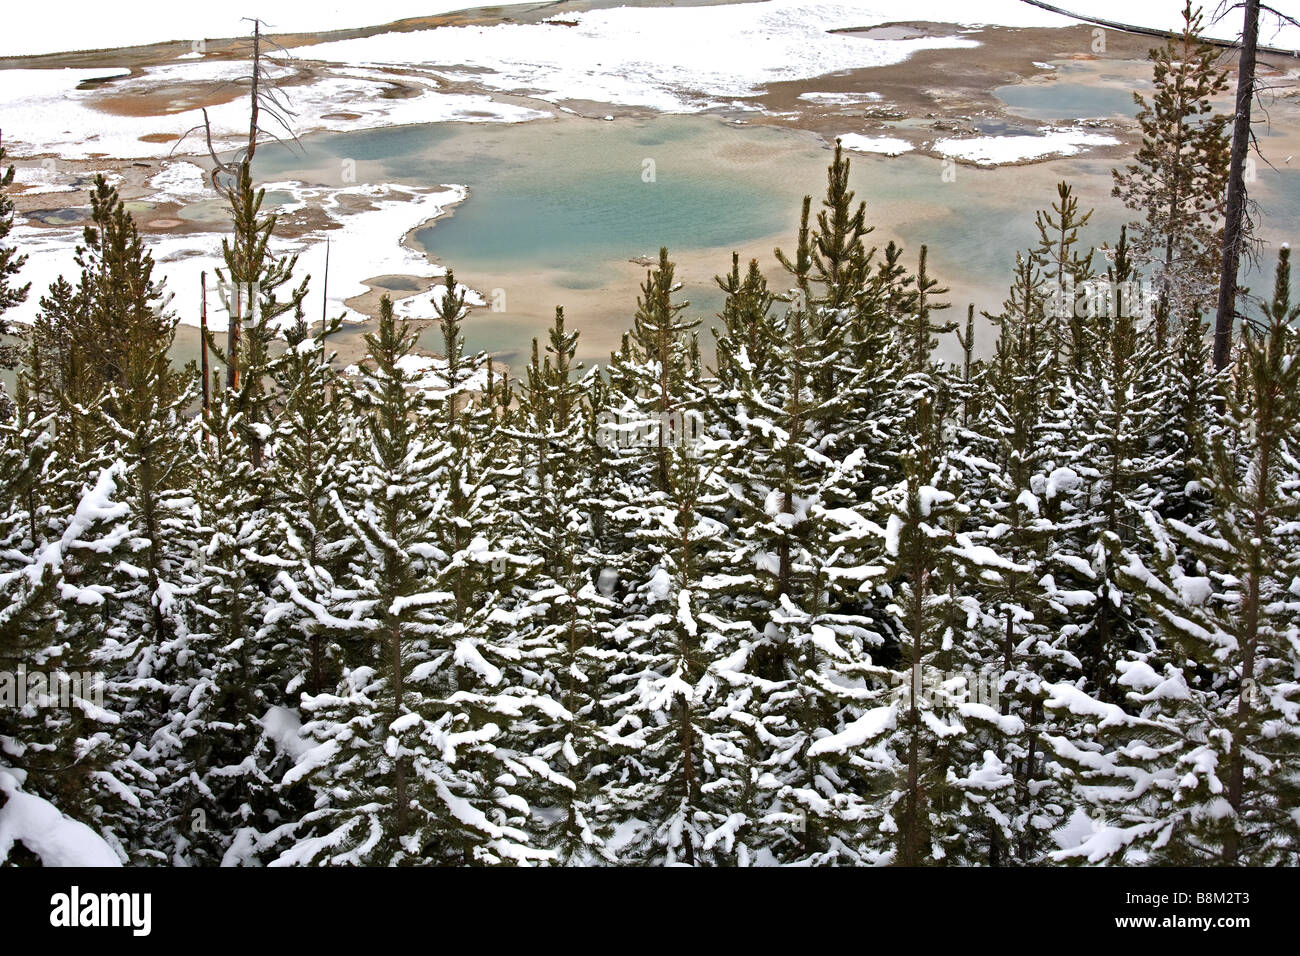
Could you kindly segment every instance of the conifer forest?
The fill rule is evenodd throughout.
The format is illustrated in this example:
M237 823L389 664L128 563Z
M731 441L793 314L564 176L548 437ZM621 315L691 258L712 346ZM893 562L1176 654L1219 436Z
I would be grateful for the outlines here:
M1103 233L1069 180L1022 201L1038 242L1004 255L1002 304L956 302L931 260L945 236L911 247L882 239L850 180L851 152L836 142L771 259L717 261L717 314L689 304L669 247L626 294L626 331L605 362L580 361L583 319L556 304L551 330L509 365L466 341L479 310L453 273L408 316L383 297L357 362L336 357L343 320L320 316L318 277L302 282L254 171L265 98L254 59L249 147L209 171L229 221L215 275L229 299L229 329L204 328L200 360L175 356L177 328L196 304L170 290L131 209L109 177L97 178L75 268L45 288L24 277L28 251L16 237L12 156L0 166L0 554L0 862L36 866L66 851L131 866L1267 866L1300 864L1300 326L1288 246L1255 244L1242 171L1250 144L1214 104L1238 85L1188 7L1185 33L1150 40L1151 91L1137 95L1141 148L1114 167L1111 202L1128 224ZM4 323L3 313L26 304L36 320ZM416 345L432 329L436 358Z

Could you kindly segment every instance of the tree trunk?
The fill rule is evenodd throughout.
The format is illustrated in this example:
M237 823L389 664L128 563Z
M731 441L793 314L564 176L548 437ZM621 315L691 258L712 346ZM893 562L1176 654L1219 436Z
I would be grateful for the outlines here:
M1222 259L1213 348L1214 369L1219 372L1227 365L1236 310L1237 278L1245 221L1245 164L1250 142L1251 109L1254 86L1260 0L1245 0L1245 20L1239 69L1223 236Z
M393 723L403 715L403 702L404 696L402 655L401 646L402 630L399 622L394 618L390 623L390 631L392 678L394 694L394 705L392 713ZM394 764L394 778L396 825L399 835L407 832L408 812L404 766L399 743Z
M201 351L202 401L202 409L205 421L210 409L210 375L207 339L208 334L207 317L207 297L206 270L201 275L201 285L202 295L200 321L201 331L200 341Z

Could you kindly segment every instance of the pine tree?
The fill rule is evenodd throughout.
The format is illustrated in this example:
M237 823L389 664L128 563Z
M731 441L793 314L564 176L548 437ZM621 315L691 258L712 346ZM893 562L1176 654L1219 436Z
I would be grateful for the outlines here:
M855 494L864 455L851 450L846 461L828 457L827 451L848 444L842 433L848 403L826 396L812 384L826 366L827 347L819 332L828 326L815 318L824 309L795 294L783 313L773 311L774 300L754 263L743 282L734 263L732 279L718 282L731 292L721 317L718 378L708 383L720 446L719 470L728 493L713 514L733 529L716 550L714 577L730 617L743 624L733 662L744 679L734 716L745 724L755 776L749 785L758 825L751 839L768 859L824 863L861 861L857 831L867 811L854 792L856 768L852 761L813 759L808 752L816 737L858 715L851 685L868 662L863 649L882 640L854 605L860 584L836 558L843 550L831 540L838 527L825 514ZM807 261L808 233L803 231L796 259Z
M269 641L263 633L268 604L261 582L268 572L259 566L268 561L270 525L264 511L250 506L250 495L257 495L258 485L228 392L220 392L202 426L198 467L202 478L195 490L196 511L185 626L169 647L173 692L170 719L164 737L173 744L168 756L169 773L161 789L172 817L172 860L193 865L212 865L222 862L236 832L243 828L261 830L279 817L273 806L274 777L267 766L274 758L257 750L266 746L258 722L279 699L270 678Z
M939 286L938 281L930 277L927 271L927 246L921 245L918 270L915 276L913 290L909 298L907 313L900 324L899 333L906 343L907 369L913 372L923 372L928 370L931 353L938 343L932 336L955 331L957 323L938 323L931 321L931 313L949 308L952 303L932 301L931 297L945 294L950 290Z
M838 731L819 738L810 749L814 755L853 754L861 764L872 795L863 841L866 858L912 866L944 862L963 864L987 858L991 829L1003 841L1013 833L1013 822L997 803L998 794L1014 792L1014 779L1001 737L1023 733L1023 721L1000 713L983 698L993 696L994 680L970 644L960 638L976 621L990 617L970 593L975 577L1021 570L960 530L970 506L963 501L963 465L943 451L945 427L936 412L938 392L929 372L910 376L905 383L917 395L903 456L904 477L896 487L879 489L868 515L842 516L845 543L852 542L860 563L876 569L870 586L888 601L884 610L897 644L896 664L884 652L857 693L863 713Z
M485 616L456 600L468 600L466 563L489 563L496 556L476 538L457 553L446 548L441 514L449 507L449 473L460 453L452 441L441 438L429 395L408 363L417 335L384 298L377 331L368 335L369 359L354 392L358 410L366 415L358 477L344 504L347 523L365 550L339 587L335 627L365 635L369 656L345 669L336 692L304 698L304 734L316 744L284 781L289 785L311 775L317 798L302 822L310 835L279 857L279 861L360 865L422 862L461 863L527 862L548 856L527 846L527 806L502 782L525 769L499 750L514 718L534 699L499 686L504 676L484 638Z
M226 386L233 391L234 410L253 466L262 471L274 415L271 406L276 360L271 347L281 332L282 321L286 316L300 316L309 280L306 276L297 287L290 286L282 300L282 288L290 283L297 265L297 255L276 256L270 247L278 217L261 212L266 190L253 188L251 166L247 160L238 166L236 183L227 192L233 219L233 235L221 241L226 270L216 270L226 307L228 327L227 342L224 350L210 331L206 344L227 368Z
M734 684L729 652L749 625L730 619L722 605L726 579L712 574L714 552L726 527L714 516L726 506L716 447L705 429L705 388L693 331L698 322L677 318L688 303L673 300L679 288L666 248L643 285L633 330L611 362L609 398L600 413L602 445L613 454L610 511L618 556L616 593L624 611L613 635L616 648L627 662L607 697L613 736L630 751L615 769L612 791L619 815L638 821L622 854L626 862L730 865L751 860L746 824L753 820L745 802L748 756L741 725L728 712Z
M169 345L176 320L167 313L169 295L153 275L154 261L116 190L99 175L91 192L92 224L84 230L83 244L78 247L76 259L81 275L75 294L69 295L67 288L56 284L45 310L51 318L50 333L67 339L51 343L76 364L57 370L65 382L76 382L84 395L92 398L113 388L125 386L131 360L144 360ZM121 408L108 402L105 411L128 426L135 423L136 408L129 402ZM127 401L130 395L120 392L117 397Z
M1159 346L1164 347L1163 328L1171 316L1184 315L1208 304L1215 291L1219 269L1221 216L1229 163L1228 117L1214 112L1213 100L1228 88L1227 70L1217 67L1218 54L1214 47L1199 40L1203 17L1187 0L1182 34L1150 52L1154 89L1150 103L1140 94L1134 93L1143 140L1134 163L1114 172L1114 193L1130 209L1144 216L1133 224L1135 257L1152 268L1158 299L1156 314Z
M1124 691L1113 683L1113 662L1136 648L1150 649L1154 640L1148 621L1118 578L1118 571L1132 559L1145 513L1161 504L1161 475L1173 470L1174 463L1161 447L1159 438L1171 403L1152 326L1140 327L1136 318L1119 313L1102 326L1088 328L1084 345L1092 360L1067 388L1065 418L1071 425L1069 467L1083 481L1087 497L1081 501L1073 543L1058 550L1057 562L1068 562L1078 584L1093 590L1095 597L1087 615L1066 626L1067 639L1094 696L1116 703Z
M12 184L15 173L14 166L4 167L5 150L0 143L0 335L12 334L10 328L3 318L5 312L23 303L26 299L30 289L30 284L16 285L16 277L28 257L3 242L12 231L14 216L13 202L3 191ZM16 347L9 344L0 344L0 367L13 368L18 356Z
M842 144L837 139L833 159L827 170L827 194L817 218L817 228L811 256L816 281L822 286L821 304L832 312L852 305L863 284L871 255L865 248L864 239L873 229L865 223L865 202L853 207L854 191L849 188L850 161L844 154Z
M1117 660L1118 682L1129 689L1124 707L1097 702L1073 687L1055 686L1053 704L1085 721L1084 736L1103 732L1101 745L1062 748L1066 756L1082 764L1089 785L1082 792L1095 803L1104 822L1086 842L1057 856L1159 863L1253 865L1296 863L1295 779L1288 769L1297 754L1295 647L1298 500L1295 448L1300 420L1297 390L1299 340L1293 324L1300 310L1290 305L1289 249L1280 253L1274 297L1265 309L1266 334L1243 342L1237 366L1244 388L1227 390L1224 412L1206 440L1209 450L1199 479L1212 496L1206 516L1195 525L1146 513L1145 521L1152 557L1130 561L1120 572L1164 630L1162 646Z
M562 308L557 308L544 359L539 354L537 340L523 384L518 419L501 427L519 446L520 466L510 482L502 510L519 524L519 549L540 559L535 566L522 571L516 586L523 592L513 612L527 666L545 676L540 690L561 704L569 717L559 724L545 715L518 728L532 753L553 768L554 776L541 780L534 802L543 821L538 839L565 863L584 864L614 859L607 845L613 829L603 789L618 746L606 727L607 675L620 661L613 643L611 617L617 606L599 587L603 566L600 555L583 547L592 537L590 511L594 503L590 474L591 440L584 401L590 385L576 377L582 365L575 358L579 333L567 330Z
M339 512L356 464L354 421L347 409L349 380L334 369L326 341L339 325L335 321L311 333L302 322L287 334L288 349L277 369L276 384L284 398L272 443L269 518L274 527L269 533L279 561L267 624L274 634L270 651L274 679L285 706L296 703L299 693L320 694L333 685L348 654L350 632L338 633L329 621L335 589L356 555L357 540Z
M1072 433L1063 396L1068 378L1058 356L1048 288L1036 256L1017 254L1015 277L1000 315L987 315L999 328L999 338L987 374L986 412L978 426L977 461L991 463L980 485L971 529L976 543L992 547L1008 567L973 581L972 593L986 614L974 619L968 638L974 657L997 672L1000 713L1021 722L1023 733L1002 737L995 752L1014 778L1015 789L1002 795L998 812L1005 818L989 830L988 859L991 864L1034 862L1066 814L1058 792L1068 781L1054 779L1054 769L1044 758L1043 737L1056 732L1052 715L1043 710L1043 681L1075 676L1076 661L1068 647L1066 627L1092 603L1092 595L1074 580L1077 566L1070 545L1080 525L1078 501L1083 483L1068 459Z
M88 608L74 608L68 623L95 642L94 659L107 676L109 691L122 718L115 740L133 751L152 790L154 777L163 772L169 746L154 739L169 710L169 642L184 633L185 562L192 552L191 446L184 412L194 399L187 373L172 370L168 358L177 319L166 310L167 293L153 277L153 261L120 199L101 177L92 192L92 220L76 258L82 271L75 292L68 283L58 283L44 303L26 374L34 392L54 410L53 469L47 476L45 533L49 543L61 540L77 525L90 475L111 475L115 506L125 509L118 559L93 565L80 576L103 579L83 588L103 587L113 626L109 627ZM151 807L121 839L128 856L164 857L153 838L167 816Z
M58 646L60 623L57 566L37 560L45 542L41 486L51 454L49 427L52 416L34 402L20 375L15 402L0 410L0 600L0 669L6 676L6 693L11 699L0 712L0 766L25 771L27 749L45 737L44 716L24 713L11 697L16 691L11 675L23 675L28 668L36 672Z
M1092 264L1094 253L1091 249L1085 256L1079 251L1079 231L1091 220L1092 210L1080 214L1077 198L1068 182L1063 181L1057 185L1057 199L1048 210L1040 210L1036 216L1036 227L1039 233L1039 242L1030 255L1042 266L1044 280L1051 293L1048 308L1050 318L1054 320L1049 326L1058 360L1067 363L1076 371L1081 371L1088 360L1084 316L1080 311L1079 298L1094 275Z

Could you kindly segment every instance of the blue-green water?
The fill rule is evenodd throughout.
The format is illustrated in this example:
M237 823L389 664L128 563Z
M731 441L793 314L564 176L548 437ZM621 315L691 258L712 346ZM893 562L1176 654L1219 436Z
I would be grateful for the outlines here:
M259 152L257 175L265 181L287 178L338 185L342 168L358 182L393 182L427 186L455 183L468 186L469 198L441 219L415 232L415 243L481 292L503 287L508 293L509 312L470 323L470 343L508 354L526 350L529 338L545 329L556 304L569 305L571 320L584 329L589 358L606 354L634 311L639 268L629 267L629 259L655 255L663 244L675 251L718 249L707 270L681 270L693 314L713 315L722 303L712 275L727 270L730 251L794 229L802 189L821 191L827 153L816 140L777 129L729 126L712 119L664 117L645 120L568 121L510 126L424 126L310 137L304 154L277 147ZM527 301L511 289L528 288ZM770 259L770 243L761 254Z
M708 330L722 298L711 277L728 269L732 248L759 259L777 289L786 283L771 253L774 245L792 249L804 192L821 199L830 152L815 138L778 129L732 125L702 117L661 117L611 122L569 120L506 126L424 126L311 137L305 155L267 149L259 153L258 174L267 181L290 178L337 185L344 169L359 182L395 182L427 186L456 183L469 187L469 199L415 235L419 245L477 290L506 289L510 308L503 315L478 311L468 327L470 346L490 349L512 364L549 325L555 304L564 304L572 326L583 330L582 352L588 359L605 356L631 321L641 270L627 260L670 247L692 308ZM929 244L931 272L950 288L955 315L970 300L980 309L997 310L1009 281L1017 252L1035 244L1034 211L1051 205L1059 179L1073 182L1082 207L1096 210L1082 238L1097 245L1116 242L1121 224L1133 217L1110 196L1112 161L1083 157L1002 170L959 166L954 179L945 179L940 161L913 153L895 158L853 153L852 184L878 228L868 241L881 246L893 238L907 247L905 261L914 266L919 244ZM1255 190L1262 204L1261 233L1272 242L1287 238L1300 218L1300 172L1261 171Z
M765 185L761 180L717 176L718 170L698 155L706 130L697 122L668 118L640 123L586 123L539 129L475 130L473 151L465 149L465 134L442 126L422 126L315 138L310 145L313 162L323 153L355 161L365 177L428 185L447 183L467 184L473 198L436 226L421 230L416 241L437 258L566 270L609 256L629 257L652 252L659 245L698 247L726 246L778 231L784 225L785 213L755 193ZM280 150L259 156L259 174L269 179L301 167L302 159ZM585 288L584 269L572 278L573 288ZM751 133L760 138L774 133L764 130Z
M1130 89L1062 80L1052 82L1019 84L997 88L994 92L1015 114L1040 121L1052 122L1061 120L1091 118L1134 117L1138 109Z

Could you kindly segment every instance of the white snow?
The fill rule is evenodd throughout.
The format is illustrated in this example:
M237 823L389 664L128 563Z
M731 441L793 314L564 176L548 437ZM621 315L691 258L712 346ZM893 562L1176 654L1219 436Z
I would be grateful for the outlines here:
M811 744L808 749L808 756L845 752L859 747L895 726L897 713L895 705L891 704L868 710L863 716L852 722L840 733L823 737Z
M23 791L16 777L9 771L0 768L0 789L4 802L0 809L0 864L7 859L15 843L20 843L41 859L43 865L53 867L119 867L122 863L107 842L89 827L68 817L48 801Z
M261 724L267 736L275 742L280 751L288 755L296 762L307 754L315 746L315 742L302 736L302 723L297 711L279 705L270 707L262 719Z
M393 64L408 67L399 80L423 88L416 96L395 99L378 97L378 85L398 78L368 69L336 69L303 85L289 84L297 131L338 130L462 119L516 121L546 115L479 95L439 92L439 79L474 80L493 89L529 92L554 101L572 98L642 106L669 111L691 111L755 94L766 84L900 62L919 50L979 45L973 35L883 39L828 32L837 28L868 27L898 19L897 5L880 0L763 0L738 4L615 9L568 13L564 22L445 27L337 41L295 48L302 59L353 65ZM162 83L228 82L244 75L244 62L208 60L202 46L99 90L76 90L81 80L128 72L105 51L101 65L75 69L0 71L0 126L21 155L50 151L68 159L100 154L126 158L167 155L172 144L141 142L143 136L180 133L198 124L198 114L181 99L166 117L115 116L95 109L102 95L138 94ZM127 18L111 7L74 0L61 8L58 29L51 28L44 8L21 5L10 13L0 55L118 47L164 40L240 35L248 28L236 11L199 5L183 7L147 0ZM385 24L399 16L443 13L464 5L465 0L385 0L362 7L334 3L311 7L273 0L262 17L277 29L303 31ZM1054 27L1074 22L1015 0L986 0L976 9L961 0L917 0L907 9L910 20L965 24ZM1083 146L1103 144L1096 134L1053 130L1043 137L989 137L941 141L952 156L988 163L1075 153ZM1174 25L1178 4L1157 0L1120 4L1115 0L1091 0L1088 11L1142 23ZM223 146L246 122L239 97L209 110ZM844 105L876 94L803 93L808 101ZM1266 29L1264 41L1300 46L1300 28ZM1218 32L1236 33L1231 17Z
M882 95L875 92L814 92L801 93L797 99L828 105L855 105L865 102L877 102L882 99Z
M667 601L671 592L672 584L672 578L664 568L657 568L654 572L646 587L648 599L652 602L658 602Z
M206 180L205 170L191 162L175 161L166 164L163 170L149 181L149 187L156 191L148 200L159 203L170 202L181 204L214 197L214 192Z
M896 156L913 149L913 145L901 138L888 136L871 136L850 133L841 135L839 139L842 145L847 149L861 152L880 153L890 156Z
M391 33L294 49L295 56L353 64L456 65L493 89L529 92L549 100L579 99L649 107L667 111L691 111L708 107L713 99L752 96L762 84L821 76L841 71L898 63L919 50L976 46L978 41L965 37L924 37L908 40L879 40L827 32L836 28L867 26L897 18L887 2L857 3L840 0L764 0L760 2L697 7L622 8L563 14L574 26L553 23L452 27L404 33ZM998 15L1030 25L1062 19L1009 0L992 0ZM950 21L959 9L955 1L943 0L932 5Z
M886 555L895 556L899 555L900 541L903 524L901 516L892 513L888 519L884 536L884 544Z
M84 79L122 75L129 71L113 66L78 69L0 70L0 124L11 159L51 153L65 160L107 156L122 158L164 157L177 152L205 152L203 137L193 130L204 120L197 103L182 99L174 102L180 107L164 115L124 116L104 111L96 105L105 95L136 96L169 89L178 83L203 84L212 90L229 89L231 100L207 108L218 150L235 148L246 134L248 120L243 81L249 67L245 61L197 61L144 69L143 73L96 89L77 89ZM416 87L416 95L396 99L380 96L398 78L379 71L342 69L301 84L300 65L290 61L273 72L294 114L290 122L297 135L318 131L342 131L409 124L458 121L516 122L542 118L550 114L514 104L498 103L482 94L440 92L435 78L415 76L400 76L401 83ZM268 130L282 136L285 132L268 121ZM147 142L146 138L173 137L165 142Z
M127 46L170 41L194 42L202 39L246 36L249 26L241 17L257 13L272 33L321 31L381 25L405 18L436 15L474 6L472 0L373 0L362 5L332 0L309 4L296 0L263 0L254 10L217 4L177 4L162 0L134 0L130 16L122 16L119 8L90 0L67 0L59 8L57 29L51 28L50 9L38 4L8 4L5 33L0 36L0 57ZM889 0L864 0L856 4L801 1L796 6L807 9L856 7L859 15L845 26L868 26L899 20L945 22L1030 27L1056 27L1078 22L1013 0L983 0L976 6L965 0L913 0L903 12ZM1098 17L1160 28L1177 27L1181 4L1165 0L1063 0L1058 5ZM1289 47L1300 46L1300 30L1292 26L1279 30L1274 21L1262 24L1260 42ZM1240 13L1230 13L1221 23L1208 25L1208 35L1231 38L1240 30ZM646 21L661 13L670 17L680 9L644 10ZM1295 11L1284 1L1274 4L1294 16ZM191 58L201 50L194 49L177 58ZM583 20L585 15L565 12L568 18Z
M1050 694L1044 705L1052 709L1064 708L1076 716L1090 718L1094 717L1099 718L1098 727L1103 728L1127 725L1136 722L1118 706L1096 700L1078 688L1064 682L1058 683L1043 682L1043 688Z
M14 166L14 187L23 187L20 191L25 195L75 191L78 187L74 182L75 177L59 171L57 164L52 160L44 164L27 166Z
M297 183L278 183L271 186L292 193L295 202L311 202L329 214L342 228L314 231L294 240L276 238L272 244L277 254L299 253L295 283L310 274L313 280L309 291L308 314L314 321L320 314L327 240L330 247L328 311L331 316L342 314L350 322L365 318L344 304L346 300L368 291L364 280L385 275L407 275L421 279L421 291L394 301L398 315L432 315L431 295L446 270L401 241L407 233L464 199L465 189L455 186L431 190L386 184L337 187L305 187ZM214 332L226 329L226 316L213 271L224 266L220 251L222 235L215 232L181 236L147 237L146 241L155 258L155 276L167 279L167 290L176 296L172 306L186 324L198 324L201 272L208 272L208 322ZM37 228L20 219L10 236L29 256L21 276L33 286L27 302L6 313L6 318L30 323L38 311L40 298L59 274L75 279L74 248L81 238L81 228ZM199 187L187 163L168 166L160 177L164 192ZM376 207L370 210L344 213L339 201L342 196L365 197Z
M1075 808L1068 820L1053 832L1052 838L1062 850L1070 850L1083 844L1094 832L1095 828L1092 820L1082 808Z
M1060 467L1053 470L1047 478L1043 490L1044 495L1049 501L1061 496L1070 494L1082 486L1082 479L1073 469L1066 467Z
M1048 128L1044 133L1036 134L939 139L933 145L934 150L943 155L984 165L994 165L1042 158L1053 155L1067 156L1079 153L1086 147L1116 145L1121 141L1112 136L1073 128Z

